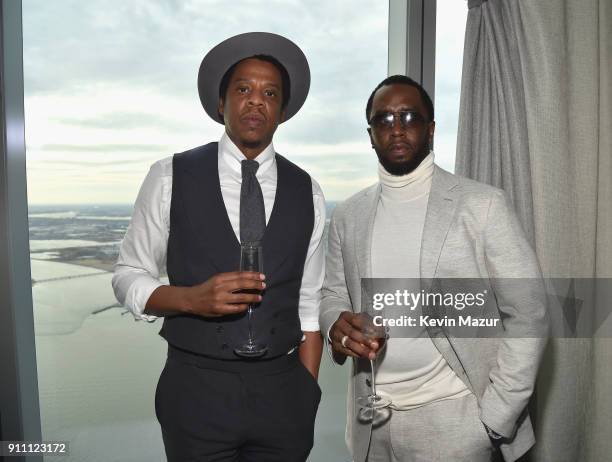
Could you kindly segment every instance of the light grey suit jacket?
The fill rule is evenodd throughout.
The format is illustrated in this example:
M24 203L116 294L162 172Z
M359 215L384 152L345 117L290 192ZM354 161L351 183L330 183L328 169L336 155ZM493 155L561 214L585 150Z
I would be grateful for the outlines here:
M435 166L423 233L420 262L422 279L445 278L489 278L504 327L504 335L494 338L458 338L439 328L427 329L432 341L453 370L476 396L479 404L481 420L492 429L507 438L500 448L507 462L516 460L534 444L535 440L527 406L534 387L536 375L546 342L548 323L545 294L537 259L523 232L510 203L502 190L448 173ZM327 333L342 311L358 312L361 308L361 278L371 277L371 245L373 225L381 187L377 184L358 193L336 207L330 222L326 271L320 318L322 332ZM352 373L348 388L346 440L356 462L366 460L372 425L357 420L358 410L354 397L368 394L369 363L361 361L352 361ZM531 285L520 292L509 286L505 278L521 278L521 284Z

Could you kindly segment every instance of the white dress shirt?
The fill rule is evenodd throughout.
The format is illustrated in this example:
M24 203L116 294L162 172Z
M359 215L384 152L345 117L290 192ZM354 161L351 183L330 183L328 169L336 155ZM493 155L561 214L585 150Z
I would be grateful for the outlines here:
M172 191L172 157L168 157L153 164L141 187L135 203L131 222L122 243L112 282L113 288L118 301L129 309L137 320L155 321L158 317L142 313L152 292L164 283L160 281L160 275L166 264L166 255L170 224L170 210ZM325 201L320 185L312 178L312 190L314 210L314 226L306 257L299 299L299 315L302 331L318 331L320 292L324 276L324 247L321 242L325 224ZM224 132L218 146L218 172L223 200L235 235L240 243L239 218L241 180L241 161L247 159ZM277 184L277 167L274 148L272 143L254 159L260 164L256 176L261 186L267 224L273 208Z

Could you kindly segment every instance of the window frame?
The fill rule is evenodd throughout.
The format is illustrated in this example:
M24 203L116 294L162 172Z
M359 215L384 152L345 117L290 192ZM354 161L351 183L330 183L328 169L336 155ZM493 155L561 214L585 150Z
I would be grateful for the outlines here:
M41 441L41 428L34 330L31 277L29 253L29 240L25 140L22 28L22 0L0 0L0 33L2 38L0 53L0 117L2 124L2 136L0 140L0 360L3 378L0 382L0 441ZM43 461L41 456L24 456L16 459L26 461Z
M388 75L401 74L409 76L422 85L435 103L435 64L436 18L436 0L389 0Z

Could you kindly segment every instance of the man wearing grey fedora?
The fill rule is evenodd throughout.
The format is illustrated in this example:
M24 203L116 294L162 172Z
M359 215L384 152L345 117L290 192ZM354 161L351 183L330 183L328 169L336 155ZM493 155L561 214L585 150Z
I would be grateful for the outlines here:
M487 462L503 456L507 462L518 460L535 442L527 408L546 341L548 326L544 290L537 261L504 191L448 173L435 165L432 147L435 124L433 103L422 86L408 77L396 75L383 80L373 91L366 106L367 131L378 158L378 183L358 193L336 207L330 223L327 261L320 320L333 359L340 364L351 356L346 438L355 462L442 462ZM419 321L395 331L385 340L373 339L367 335L367 319L359 312L370 303L367 282L373 278L389 281L399 278L414 295L439 283L477 284L490 290L489 319L498 320L501 327L494 335L480 327L462 332L442 316L435 318L441 323L426 322L418 315L412 319ZM376 373L372 378L370 361L378 357ZM373 379L377 393L371 391Z
M115 269L112 286L119 301L130 309L136 319L152 322L163 316L160 334L168 343L168 358L158 382L154 399L168 461L305 461L313 444L314 421L321 394L317 379L322 347L318 316L324 261L321 239L325 223L325 203L320 187L308 174L276 152L271 141L277 127L296 114L306 99L311 78L306 57L293 42L276 34L255 32L234 36L217 45L203 58L198 75L199 97L208 116L226 127L221 139L159 161L152 166L140 190ZM263 263L263 270L241 271L241 247L254 247ZM165 264L170 284L158 280Z

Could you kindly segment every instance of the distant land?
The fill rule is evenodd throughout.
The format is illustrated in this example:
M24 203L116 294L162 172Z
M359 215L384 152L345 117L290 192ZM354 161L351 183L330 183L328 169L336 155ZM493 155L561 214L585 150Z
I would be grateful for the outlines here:
M30 253L32 259L67 263L111 271L117 259L120 245L129 224L133 208L131 204L111 205L98 205L85 204L81 205L29 205L29 225ZM327 241L327 228L331 214L338 201L326 201L327 216L324 240Z

